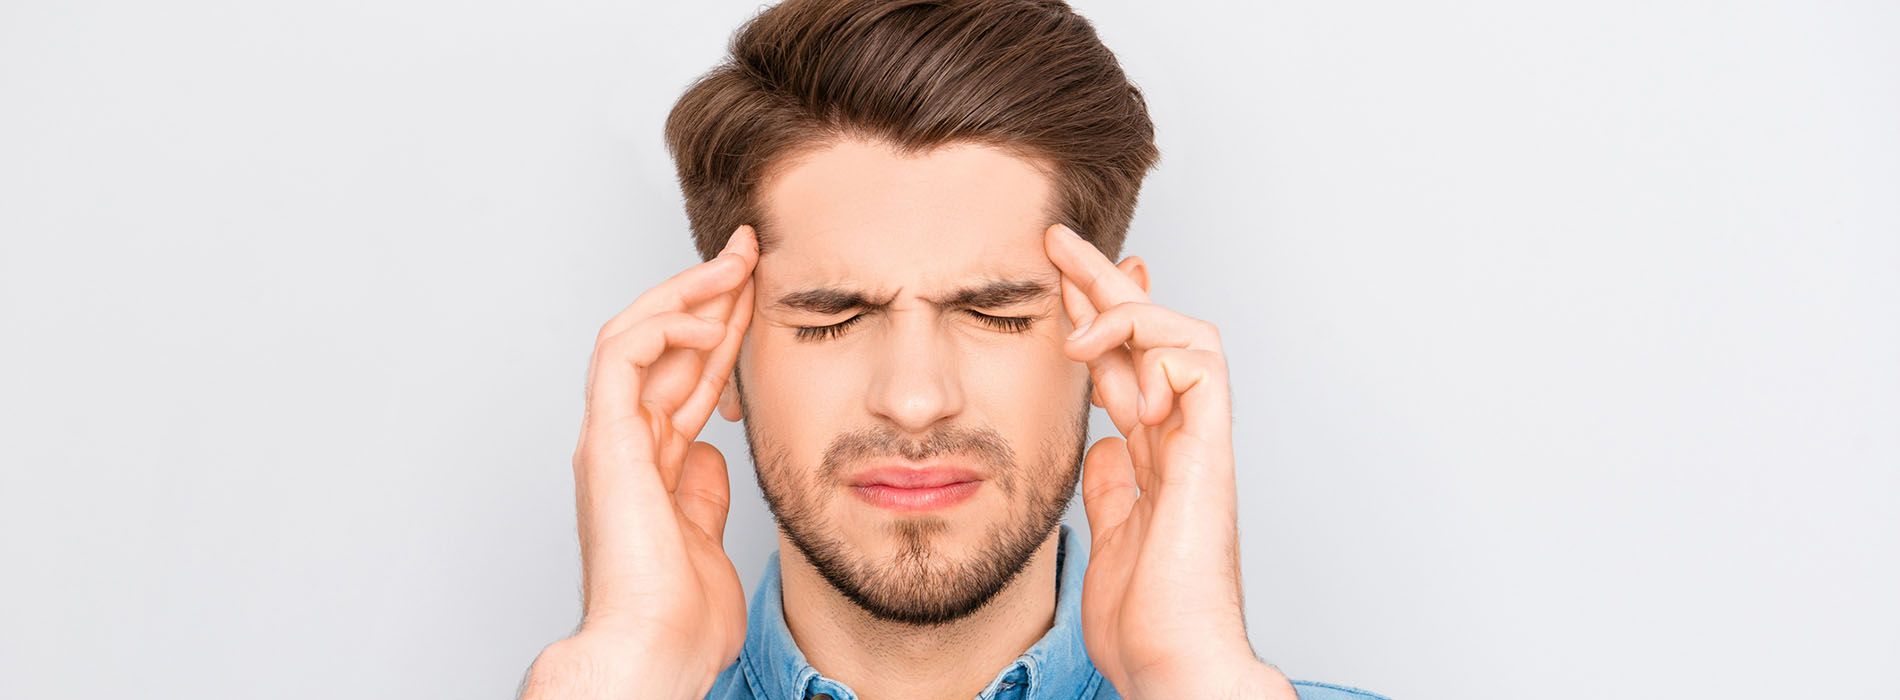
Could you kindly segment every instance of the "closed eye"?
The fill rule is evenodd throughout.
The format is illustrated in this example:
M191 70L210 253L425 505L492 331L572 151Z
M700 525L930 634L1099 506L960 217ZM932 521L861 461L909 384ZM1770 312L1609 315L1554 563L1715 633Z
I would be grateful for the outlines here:
M860 313L838 323L824 326L795 326L795 338L804 341L814 341L831 339L840 336L850 327L864 318L864 314ZM994 316L966 309L965 312L1000 331L1012 333L1025 332L1033 323L1034 319L1030 317L1016 317Z
M965 310L980 320L1002 331L1014 333L1026 331L1032 324L1034 319L1029 317L1008 317L994 316L971 310Z
M861 313L836 324L824 326L798 326L795 330L795 336L798 340L807 341L813 341L834 338L843 333L845 329L859 321L864 317Z

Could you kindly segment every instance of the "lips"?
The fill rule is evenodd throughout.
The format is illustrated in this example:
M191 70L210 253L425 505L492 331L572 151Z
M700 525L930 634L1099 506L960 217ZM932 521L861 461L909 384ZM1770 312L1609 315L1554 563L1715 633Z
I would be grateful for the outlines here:
M895 511L914 511L949 507L968 499L981 484L981 474L961 467L945 466L918 468L898 466L883 466L859 472L848 481L854 495L872 505Z

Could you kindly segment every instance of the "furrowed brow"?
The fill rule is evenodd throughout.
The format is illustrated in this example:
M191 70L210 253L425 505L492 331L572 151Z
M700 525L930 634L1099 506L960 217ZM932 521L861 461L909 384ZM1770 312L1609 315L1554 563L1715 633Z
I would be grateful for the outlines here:
M811 289L786 294L774 303L778 307L809 312L822 315L831 315L857 308L881 308L889 302L879 303L870 301L862 293L839 289Z
M942 306L961 306L979 308L997 308L1041 298L1055 293L1053 285L1043 282L1028 280L1000 280L974 287L958 290L935 302Z
M1000 280L958 290L931 302L944 307L998 308L1042 298L1056 294L1053 284L1030 280ZM773 303L776 307L824 315L832 315L855 309L877 310L888 306L892 300L874 301L861 292L834 288L819 288L788 293Z

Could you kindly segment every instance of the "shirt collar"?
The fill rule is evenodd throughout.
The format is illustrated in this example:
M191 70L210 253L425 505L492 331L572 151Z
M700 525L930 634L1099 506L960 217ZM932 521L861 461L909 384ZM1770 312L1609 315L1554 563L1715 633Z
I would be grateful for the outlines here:
M1092 697L1102 680L1088 658L1083 642L1080 620L1080 604L1087 554L1073 528L1061 523L1057 554L1057 607L1053 626L1040 640L1002 671L975 698L989 700L1003 690L1014 690L1023 700L1053 700L1057 698ZM804 699L823 692L839 700L856 700L856 694L841 683L822 676L797 647L784 620L779 553L772 552L749 607L747 637L739 659L746 681L756 697Z

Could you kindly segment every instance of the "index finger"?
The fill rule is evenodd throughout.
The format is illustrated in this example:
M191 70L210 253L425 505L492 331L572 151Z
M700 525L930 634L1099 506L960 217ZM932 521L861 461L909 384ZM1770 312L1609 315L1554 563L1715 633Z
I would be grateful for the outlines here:
M1045 249L1051 261L1055 263L1065 277L1072 279L1096 310L1107 309L1126 301L1149 301L1147 293L1118 268L1094 246L1062 224L1055 224L1045 232Z
M735 297L750 275L758 257L756 242L750 226L740 226L732 235L720 255L710 260L694 265L647 290L603 326L602 337L612 336L644 318L668 311L692 311L697 314L704 310L690 308L723 294ZM714 305L709 318L723 322L730 315L732 305L723 303Z

